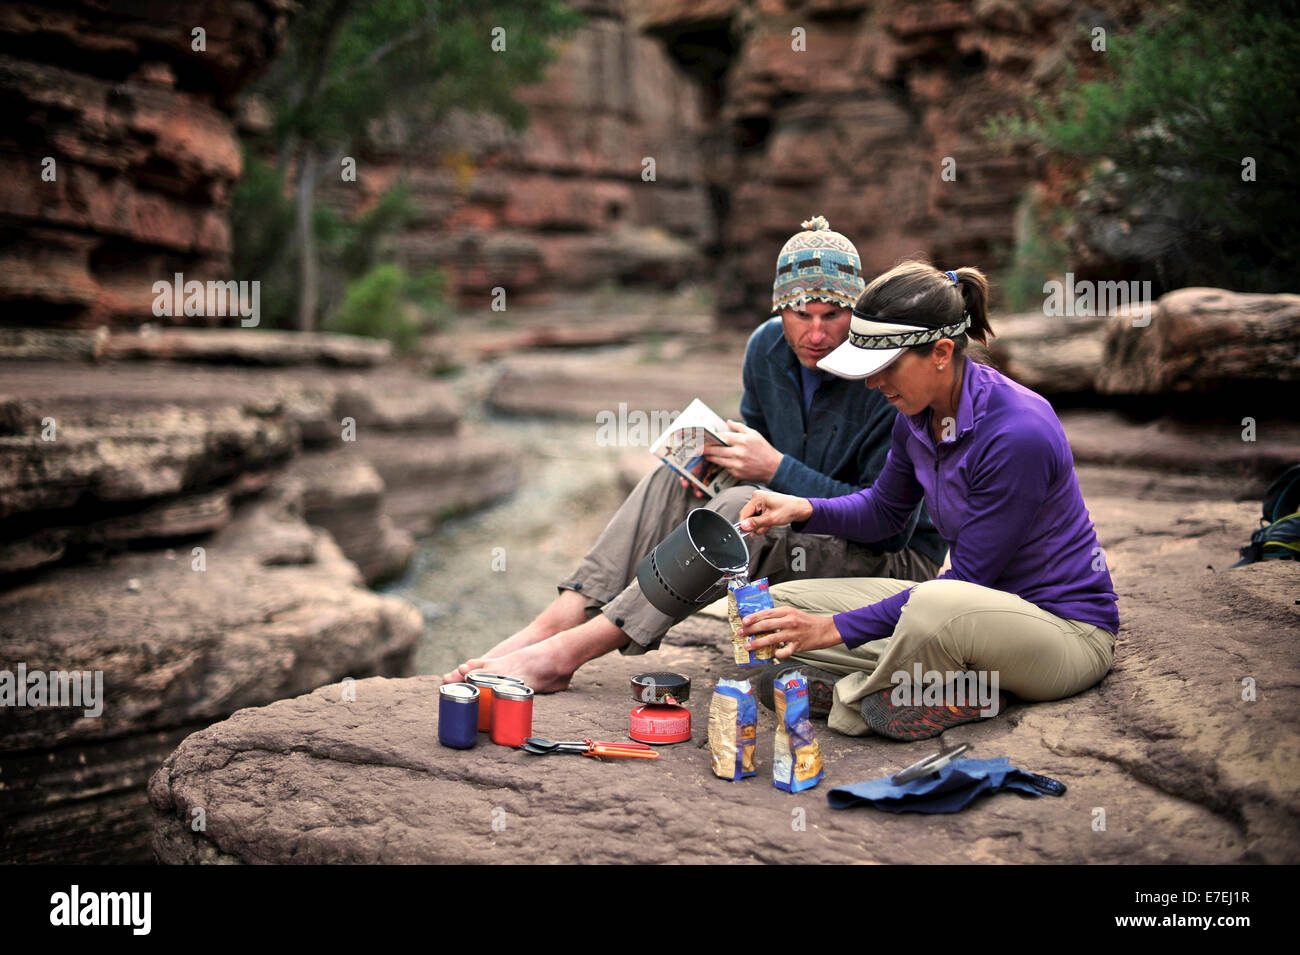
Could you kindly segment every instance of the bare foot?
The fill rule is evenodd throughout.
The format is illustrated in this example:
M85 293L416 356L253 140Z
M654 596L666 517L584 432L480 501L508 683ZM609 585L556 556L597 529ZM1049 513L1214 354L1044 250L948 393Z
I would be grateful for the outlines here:
M627 645L630 638L625 632L602 614L598 614L590 620L531 646L515 650L502 656L470 661L443 678L453 682L463 680L466 674L476 669L483 669L524 680L535 692L548 693L567 689L576 670L588 661Z
M522 648L501 656L468 661L450 674L444 677L444 682L462 682L466 675L475 670L483 670L520 679L537 693L550 693L563 691L569 687L574 670L563 662L557 647L549 646L550 641L543 641L538 644Z
M565 590L548 607L526 626L479 656L460 665L456 670L444 675L443 682L460 682L468 671L484 667L484 661L504 657L516 651L542 642L570 628L579 626L587 619L585 611L586 598L574 591Z
M567 627L556 625L548 626L536 619L531 623L485 652L482 656L483 659L500 657L519 649L530 646L547 639Z
M509 657L513 654L545 641L554 634L549 634L531 639L521 639L526 631L521 631L480 656L466 661L453 670L443 676L443 683L462 682L470 671L482 669L492 673L514 676L514 673L494 668L497 661Z

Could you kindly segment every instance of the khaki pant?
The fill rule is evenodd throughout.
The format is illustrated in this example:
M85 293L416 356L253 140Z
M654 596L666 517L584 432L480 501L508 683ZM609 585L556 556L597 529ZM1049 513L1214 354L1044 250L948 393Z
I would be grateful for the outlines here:
M1073 695L1099 682L1111 668L1116 636L1099 626L1060 618L1013 594L964 581L866 578L796 581L772 587L773 602L824 616L858 609L915 586L890 637L878 639L852 649L842 646L794 654L790 659L845 676L835 683L834 704L827 725L844 734L858 736L871 732L860 715L860 701L869 694L895 685L894 674L902 671L912 678L917 662L924 671L997 673L999 688L1028 701L1053 700Z
M588 616L601 612L632 638L622 652L635 655L655 648L669 628L689 614L675 617L664 614L648 602L635 579L637 563L678 526L695 507L707 507L734 522L756 488L752 485L733 486L710 500L697 498L668 466L660 466L638 483L573 573L559 586L588 596ZM912 549L887 554L835 537L791 532L787 525L747 539L751 579L767 577L770 583L819 577L871 576L928 580L937 575L940 565ZM702 606L727 594L722 583L705 600Z

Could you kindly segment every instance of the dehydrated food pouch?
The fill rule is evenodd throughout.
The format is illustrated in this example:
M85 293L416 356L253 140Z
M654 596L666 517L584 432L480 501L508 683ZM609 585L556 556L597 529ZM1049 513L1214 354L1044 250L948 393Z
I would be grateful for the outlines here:
M755 775L754 753L756 740L757 708L752 687L749 681L719 680L715 688L709 711L708 732L712 770L718 777L732 781Z
M774 784L778 789L793 793L815 787L823 777L823 764L819 745L813 735L813 727L809 717L808 688L806 678L797 670L776 679L774 686L774 703L778 723L775 735L773 768Z
M732 636L734 662L741 666L772 663L774 657L775 647L769 646L752 651L744 649L748 638L739 635L744 617L765 609L772 609L774 605L769 592L767 578L761 578L751 583L745 583L743 579L728 579L728 615Z

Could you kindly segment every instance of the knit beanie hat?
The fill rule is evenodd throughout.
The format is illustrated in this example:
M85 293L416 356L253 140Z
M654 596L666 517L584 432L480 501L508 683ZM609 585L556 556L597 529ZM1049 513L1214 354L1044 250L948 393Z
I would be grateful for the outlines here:
M861 273L860 257L854 245L842 234L832 231L825 217L817 216L801 223L805 231L798 232L786 242L779 253L773 292L772 313L777 315L786 307L800 308L809 301L825 301L852 309L866 286Z

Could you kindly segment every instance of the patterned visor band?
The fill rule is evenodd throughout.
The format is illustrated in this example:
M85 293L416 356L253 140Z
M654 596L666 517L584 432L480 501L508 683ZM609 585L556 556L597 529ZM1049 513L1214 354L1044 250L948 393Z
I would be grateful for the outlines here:
M939 327L924 326L919 323L890 319L885 319L860 312L854 309L853 320L847 339L856 347L874 350L907 347L924 344L946 338L951 338L965 331L971 324L969 313L964 313L961 322ZM898 332L894 326L900 325L917 325L917 332ZM879 331L873 330L872 325L877 327Z

